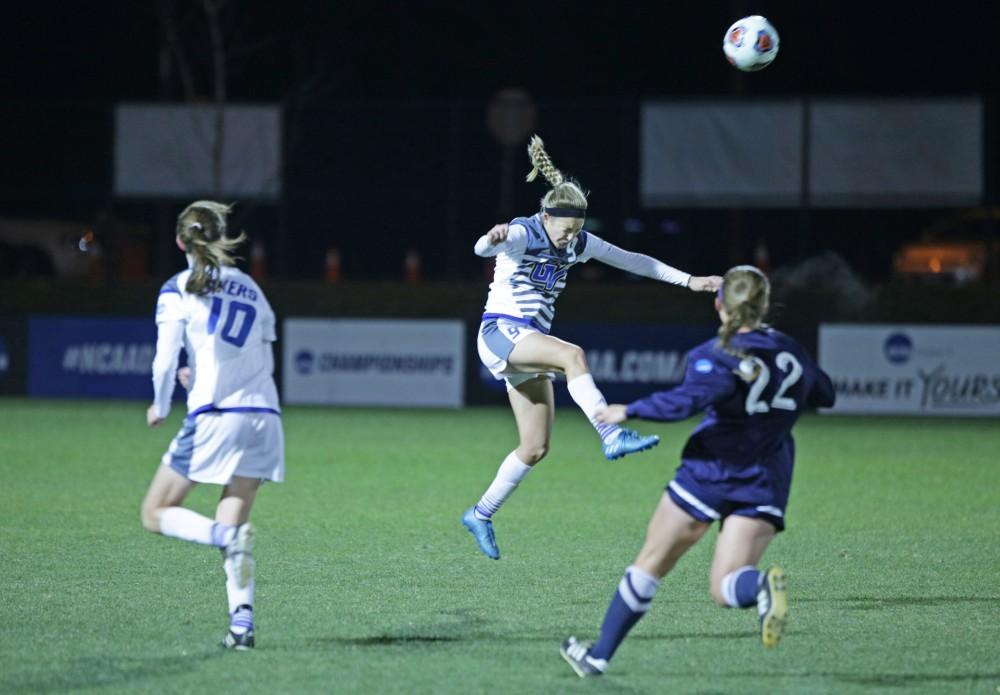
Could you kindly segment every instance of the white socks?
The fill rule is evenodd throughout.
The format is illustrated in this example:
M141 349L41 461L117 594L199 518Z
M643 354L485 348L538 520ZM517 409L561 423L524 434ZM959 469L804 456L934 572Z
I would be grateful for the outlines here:
M567 388L574 401L582 410L602 439L606 443L610 441L617 436L621 429L619 425L603 424L598 422L595 418L597 411L607 405L605 398L596 385L591 374L586 373L567 382Z
M235 527L225 525L217 522L193 511L182 507L169 507L160 512L160 534L191 542L218 547L224 547L231 542L235 534Z
M247 585L242 589L237 586L236 574L233 569L233 561L229 558L224 558L224 567L227 579L226 584L226 588L228 599L229 613L233 614L239 606L244 605L254 606L255 583L254 572L251 573L251 578ZM248 558L246 561L254 564L253 558Z
M481 520L488 520L497 511L516 488L521 480L531 471L531 467L520 460L516 455L516 451L512 451L504 460L498 470L495 478L475 507L474 515Z

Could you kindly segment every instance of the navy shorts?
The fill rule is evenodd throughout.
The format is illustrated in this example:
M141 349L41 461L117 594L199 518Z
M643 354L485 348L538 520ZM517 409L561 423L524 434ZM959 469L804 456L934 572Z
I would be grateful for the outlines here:
M724 522L726 517L733 515L764 519L773 525L779 533L785 529L785 507L787 503L788 492L787 488L775 490L762 489L758 486L742 489L726 485L707 484L699 481L682 466L677 472L674 479L666 487L666 492L676 504L695 519L709 523L716 521Z

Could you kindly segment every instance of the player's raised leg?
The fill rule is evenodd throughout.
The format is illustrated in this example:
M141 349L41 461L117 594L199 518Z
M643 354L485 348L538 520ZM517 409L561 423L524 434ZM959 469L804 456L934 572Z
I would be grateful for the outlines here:
M551 380L545 376L539 376L520 383L507 391L519 433L519 446L503 460L493 481L475 506L466 511L463 517L463 523L476 539L481 551L492 559L499 559L500 553L496 543L491 519L536 464L547 454L554 415L554 398Z
M583 349L576 345L549 335L534 333L515 345L508 358L508 364L517 369L528 372L535 371L542 372L556 369L565 374L569 393L591 423L602 440L605 456L610 460L651 448L659 443L659 436L641 436L616 424L601 423L597 418L597 413L607 405L606 399L597 387L590 372Z
M763 571L757 569L760 559L776 533L776 527L764 519L733 515L725 519L717 540L710 578L710 593L718 605L741 608L757 607L762 641L765 647L774 647L780 642L787 619L788 611L784 572L776 566Z
M224 489L216 510L216 520L236 529L233 541L224 549L224 567L227 579L226 584L230 618L229 630L222 643L224 647L240 650L253 648L255 644L253 612L255 589L255 561L253 555L254 529L248 518L260 483L257 479L235 476Z
M710 524L692 518L664 494L649 524L645 542L634 563L627 568L606 612L598 641L591 646L578 642L574 636L569 638L562 644L561 653L580 677L600 675L606 671L609 661L628 633L647 611L658 588L659 582L675 565L682 555L703 536Z
M152 532L195 543L223 548L230 543L235 536L236 531L235 527L211 519L191 510L180 506L188 493L196 484L178 473L167 464L160 464L141 506L141 518L143 527Z

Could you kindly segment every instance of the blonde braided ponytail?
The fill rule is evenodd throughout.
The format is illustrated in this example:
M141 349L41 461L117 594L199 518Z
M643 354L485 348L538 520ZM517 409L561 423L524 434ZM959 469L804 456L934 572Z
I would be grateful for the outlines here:
M537 177L540 172L553 188L564 182L564 176L555 166L545 149L543 141L538 135L533 135L529 143L528 148L529 156L533 167L525 179L529 182L534 181Z
M535 180L540 172L551 187L541 201L542 210L547 207L561 207L574 208L585 211L587 207L587 195L577 181L567 177L555 166L545 148L542 139L535 134L531 139L528 146L528 153L533 167L525 179L530 182Z

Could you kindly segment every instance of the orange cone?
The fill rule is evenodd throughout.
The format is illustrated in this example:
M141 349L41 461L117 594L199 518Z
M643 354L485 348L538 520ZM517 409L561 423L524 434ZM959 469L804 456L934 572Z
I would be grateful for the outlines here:
M763 239L759 239L754 247L753 254L754 265L767 275L770 271L770 257L768 245Z
M419 253L416 250L412 249L406 253L404 260L404 273L405 279L408 284L417 284L421 282L422 278L421 261Z
M250 255L250 275L258 282L262 281L266 276L266 254L264 246L260 241L254 241L251 246Z
M325 259L325 280L329 283L335 283L340 281L341 277L341 259L339 251L336 247L329 247L326 252Z

